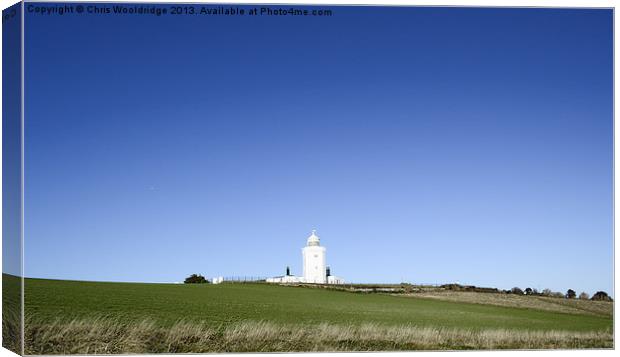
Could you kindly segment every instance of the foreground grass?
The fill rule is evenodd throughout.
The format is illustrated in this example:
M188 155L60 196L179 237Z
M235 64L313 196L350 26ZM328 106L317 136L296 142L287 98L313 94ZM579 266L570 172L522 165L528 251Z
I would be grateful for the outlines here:
M254 284L189 285L85 282L25 279L25 354L85 354L179 352L210 352L349 351L489 349L613 348L612 315L571 313L463 302L382 294L363 294L321 289ZM4 325L4 332L17 330ZM2 323L12 323L9 318Z
M21 279L15 276L6 274L2 274L2 347L10 350L18 354L22 353L21 352Z
M75 320L68 322L38 323L31 321L26 324L26 354L75 354L229 352L342 351L430 350L481 349L550 349L613 348L613 337L610 331L588 332L553 331L515 331L503 329L481 330L432 327L404 326L387 326L369 323L358 325L336 325L325 323L315 325L279 324L262 321L248 321L215 328L205 323L180 321L167 328L159 327L155 322L147 320L131 323L104 318L96 319Z

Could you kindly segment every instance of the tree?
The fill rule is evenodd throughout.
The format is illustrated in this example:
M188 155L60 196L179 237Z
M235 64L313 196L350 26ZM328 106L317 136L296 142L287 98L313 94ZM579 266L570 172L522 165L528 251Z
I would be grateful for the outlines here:
M550 295L553 297L560 298L564 298L564 294L563 294L560 292L554 292Z
M528 295L532 295L533 291L532 289L528 287L528 288L525 289L525 294Z
M579 296L579 299L582 300L588 300L590 295L585 292L581 292Z
M569 299L574 299L576 296L576 292L574 290L570 289L568 289L566 294L565 297Z
M532 294L533 295L540 295L540 293L537 289L533 289Z
M195 274L193 274L191 275L185 279L184 283L187 284L191 284L208 283L208 281L204 276Z
M549 296L553 295L552 294L552 291L550 289L546 288L542 291L542 295Z
M521 295L523 295L523 290L522 290L518 287L514 287L511 289L511 293Z
M286 268L286 276L290 276L291 275L290 272L290 268L288 265Z
M598 291L592 296L591 300L598 301L613 301L613 300L606 292L602 291Z

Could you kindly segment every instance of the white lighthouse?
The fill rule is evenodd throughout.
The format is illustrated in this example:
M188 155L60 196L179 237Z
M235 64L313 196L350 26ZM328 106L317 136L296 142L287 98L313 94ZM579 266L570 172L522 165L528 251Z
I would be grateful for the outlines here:
M303 266L303 276L297 276L291 275L288 266L286 270L286 275L266 279L266 282L271 283L291 284L296 283L327 284L344 284L344 279L331 275L330 269L326 264L326 248L320 245L320 240L314 229L311 234L307 239L306 246L302 248Z
M303 275L305 282L323 284L327 283L326 258L326 248L321 246L319 237L316 235L316 231L314 229L307 240L307 245L302 249L303 261Z

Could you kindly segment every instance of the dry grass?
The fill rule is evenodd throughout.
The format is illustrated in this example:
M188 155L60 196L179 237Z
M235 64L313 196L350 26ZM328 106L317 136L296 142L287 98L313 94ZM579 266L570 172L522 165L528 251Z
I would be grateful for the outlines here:
M613 302L601 301L581 300L577 299L560 299L558 298L539 296L534 297L549 304L555 304L570 307L580 311L583 313L604 316L613 316L613 310L614 304Z
M21 317L20 313L15 311L14 306L10 306L4 305L2 311L2 347L10 350L18 354L21 352Z
M58 320L52 323L37 323L30 320L26 325L26 354L89 354L211 352L241 352L250 351L263 352L286 351L347 351L481 349L514 349L613 348L613 337L611 331L587 332L552 331L478 330L452 329L409 326L385 326L376 324L344 325L325 324L307 325L278 324L262 321L246 321L218 328L210 327L203 323L180 321L170 327L162 327L149 320L127 323L112 319L102 319L63 321Z
M613 313L613 302L567 299L539 296L524 296L512 294L488 293L451 291L430 291L410 294L408 296L414 297L429 298L447 301L472 303L508 307L527 308L532 309L566 313L612 317Z

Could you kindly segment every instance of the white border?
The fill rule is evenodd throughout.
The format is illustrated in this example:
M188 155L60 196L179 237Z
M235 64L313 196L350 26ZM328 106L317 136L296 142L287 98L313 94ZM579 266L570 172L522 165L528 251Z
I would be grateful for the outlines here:
M436 1L422 0L418 1L404 0L337 0L333 1L317 0L296 1L292 0L247 0L243 1L235 0L213 1L215 0L193 1L174 0L162 1L133 0L116 2L143 3L211 3L248 4L262 3L277 4L355 5L404 6L461 6L484 7L564 7L587 8L616 8L616 1L602 0L581 1L577 0L523 0L517 1L467 0ZM615 187L620 181L616 172L616 159L620 153L620 149L615 144L615 138L620 134L620 130L615 124L616 91L617 75L616 71L617 59L615 55L615 50L618 39L618 31L616 27L614 18L614 150L614 163L613 171L614 189L613 194L614 198L613 217L614 227L614 297L618 297L615 291L617 284L618 274L615 274L615 256L618 256L618 248L615 242L616 231L615 218L617 200ZM525 354L529 356L557 356L564 355L575 356L583 354L606 355L613 355L616 351L586 350L554 350L550 351L481 351L459 352L474 356L515 355ZM21 105L22 135L22 188L24 175L23 157L24 151L24 75L24 69L22 65L22 101ZM439 354L454 353L453 352L381 352L380 356L401 356L405 355L418 356L428 356L432 354ZM2 9L17 3L17 1L5 0L0 0ZM234 354L230 353L225 356L254 356L265 355L256 353ZM303 356L313 356L337 355L332 353L304 353ZM0 184L2 170L1 145L2 129L0 125ZM367 353L347 353L347 356L361 357L370 355ZM0 357L15 355L4 349L0 349ZM618 337L618 325L614 319L614 334ZM165 354L158 354L153 356L177 357L179 355ZM22 223L24 218L23 193L23 188L21 195L22 203ZM23 240L22 242L22 276L24 272ZM85 0L83 1L64 1L67 2L102 2ZM22 38L22 64L24 55L23 48L24 35ZM24 25L23 10L22 12L22 35ZM0 204L0 218L3 209ZM24 296L22 290L22 310ZM3 194L0 191L0 202ZM48 2L52 2L54 0L42 0ZM2 56L0 45L0 57ZM2 107L0 102L0 113ZM26 2L36 2L26 0ZM22 237L24 232L22 227Z
M23 0L26 2L38 2L91 3L103 2L134 3L186 3L241 4L288 4L311 5L364 5L387 6L457 6L480 7L563 7L586 8L610 8L615 7L615 1L605 0L593 0L589 1L577 0L542 0L538 1L534 0L501 1L485 0L480 1L454 0L449 1L429 0L422 0L418 1L408 0L338 0L331 1L327 0L309 0L305 1L293 0L248 0L244 1L236 0L225 0L221 1L213 0L191 0L187 1L179 0L156 0L152 1L144 0L120 0L114 1L92 0L69 0L65 1L55 0ZM2 3L7 3L4 8L17 2L15 1L2 0Z
M25 163L24 161L25 157L25 118L24 114L25 106L25 91L24 87L25 83L24 61L25 39L25 27L24 4L22 1L21 8L21 63L20 70L21 92L20 96L21 106L20 110L21 132L21 169L20 196L21 210L20 214L21 224L20 232L21 238L20 244L21 260L21 325L21 353L24 354L25 348L25 284L24 280L25 268L24 257L25 259L24 248L25 237L24 233L25 229L24 218L24 191L25 187L24 183Z

